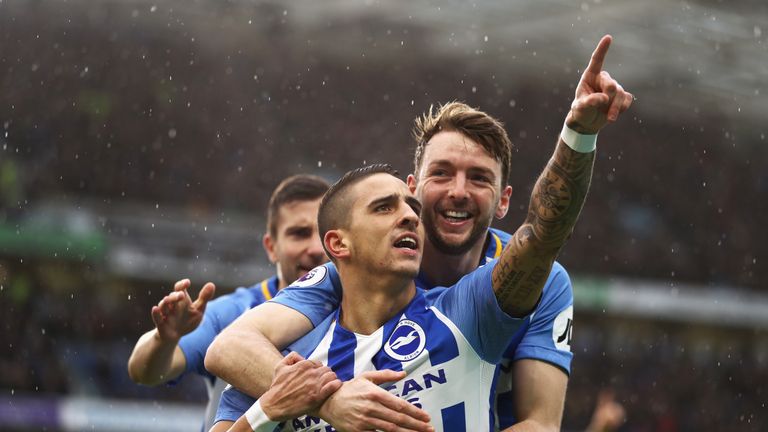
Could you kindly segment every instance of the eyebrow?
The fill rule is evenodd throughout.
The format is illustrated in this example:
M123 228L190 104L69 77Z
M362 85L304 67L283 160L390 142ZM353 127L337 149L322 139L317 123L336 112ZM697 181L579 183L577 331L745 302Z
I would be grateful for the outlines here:
M289 226L284 230L289 233L293 233L302 231L307 230L311 230L312 228L311 224L303 224L299 223L301 224L297 224Z
M384 204L390 204L397 201L398 197L397 194L392 194L378 198L369 203L367 207L369 208L373 208L379 205Z
M372 209L382 204L392 204L398 201L400 195L392 193L392 194L378 198L369 203L367 207L370 209ZM408 195L404 197L404 201L417 213L421 214L420 213L422 206L421 202L413 196Z
M427 166L427 168L437 166L439 167L444 166L453 166L452 162L446 159L441 159L439 160L435 160L430 162ZM486 174L494 177L495 179L495 174L492 169L487 168L479 166L471 166L467 171L479 171Z

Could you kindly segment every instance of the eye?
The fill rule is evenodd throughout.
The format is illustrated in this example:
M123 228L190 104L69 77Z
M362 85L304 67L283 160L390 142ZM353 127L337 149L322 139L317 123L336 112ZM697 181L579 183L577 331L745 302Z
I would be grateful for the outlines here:
M295 228L297 229L288 230L287 235L293 238L298 239L308 238L308 237L312 236L312 230L309 228Z
M491 179L488 177L484 175L480 175L478 174L479 175L475 175L470 178L474 181L476 181L486 183L492 183Z
M421 206L416 204L410 204L411 209L412 209L417 216L421 216Z
M429 176L436 177L443 177L448 176L448 172L446 170L442 169L435 169L429 172Z
M381 204L377 206L374 209L375 212L387 212L392 210L392 206L389 204Z

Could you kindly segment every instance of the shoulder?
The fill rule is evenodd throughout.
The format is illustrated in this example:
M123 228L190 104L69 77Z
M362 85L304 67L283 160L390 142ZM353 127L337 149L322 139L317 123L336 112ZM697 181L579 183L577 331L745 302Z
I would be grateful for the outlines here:
M570 277L567 271L559 262L555 261L553 265L543 290L543 296L547 297L550 296L560 296L564 295L569 296L572 302L573 295L573 291Z
M287 291L289 292L296 289L315 288L327 290L341 290L341 283L335 265L329 262L314 268L302 277L278 293L282 294Z
M494 228L489 228L489 234L494 241L497 237L503 246L507 246L506 245L511 239L512 235L502 230Z
M511 235L504 231L489 227L488 232L487 244L485 252L486 262L488 262L499 257L502 251L510 241Z
M546 321L562 315L572 319L573 301L574 301L573 290L569 275L563 266L555 262L543 290L540 302L536 307L535 311L532 317L532 323Z
M268 279L249 287L242 287L238 288L233 292L219 297L210 302L206 309L206 315L218 315L230 313L242 313L270 299L271 293L268 286L271 279Z

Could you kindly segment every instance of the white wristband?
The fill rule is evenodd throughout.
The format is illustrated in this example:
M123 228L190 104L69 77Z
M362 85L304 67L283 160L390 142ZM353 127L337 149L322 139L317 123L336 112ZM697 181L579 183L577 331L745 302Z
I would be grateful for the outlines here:
M261 407L260 403L258 400L245 412L245 416L251 428L255 432L271 432L281 423L270 420Z
M560 135L565 144L575 151L581 153L590 153L596 149L597 134L581 134L568 127L565 123Z

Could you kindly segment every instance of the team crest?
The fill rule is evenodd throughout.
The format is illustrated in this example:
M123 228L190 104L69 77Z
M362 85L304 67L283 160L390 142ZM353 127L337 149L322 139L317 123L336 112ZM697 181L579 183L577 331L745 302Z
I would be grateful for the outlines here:
M408 361L414 359L424 350L426 343L426 338L423 330L416 322L406 319L402 319L398 324L383 348L387 354L392 358L399 361Z
M298 287L306 287L318 284L324 280L327 274L327 268L324 266L318 266L311 270L306 274L291 284L291 286Z

